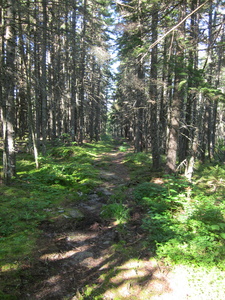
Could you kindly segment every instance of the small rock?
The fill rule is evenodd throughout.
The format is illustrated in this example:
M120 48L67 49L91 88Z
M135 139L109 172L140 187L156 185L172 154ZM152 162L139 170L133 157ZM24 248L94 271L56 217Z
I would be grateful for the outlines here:
M93 257L94 256L92 252L86 251L83 252L75 254L73 258L70 261L71 264L73 265L77 265L77 263L80 263L86 259L90 257Z
M70 218L70 217L64 214L63 216L67 219Z
M67 214L68 216L73 218L76 219L80 220L84 219L85 216L84 215L79 209L74 208L70 210L67 212Z
M108 180L111 181L116 180L120 180L120 179L119 177L114 174L116 173L102 171L100 174L100 178L104 180Z
M104 188L99 188L98 191L99 192L106 196L111 196L112 194L113 193Z
M96 194L90 194L88 197L89 200L92 201L99 201L100 200L98 195Z
M102 244L107 245L111 243L111 241L107 241L109 240L102 242Z

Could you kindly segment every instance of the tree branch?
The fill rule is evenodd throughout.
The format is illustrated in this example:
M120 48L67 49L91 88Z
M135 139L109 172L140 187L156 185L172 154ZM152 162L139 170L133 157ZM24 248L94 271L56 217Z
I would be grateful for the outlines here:
M153 48L162 40L168 35L176 29L192 15L205 5L205 4L210 1L208 0L206 1L200 5L194 10L190 13L176 25L173 27L163 35L159 38L153 43L152 43L148 49L149 52L152 48ZM141 58L141 60L147 55L147 51Z

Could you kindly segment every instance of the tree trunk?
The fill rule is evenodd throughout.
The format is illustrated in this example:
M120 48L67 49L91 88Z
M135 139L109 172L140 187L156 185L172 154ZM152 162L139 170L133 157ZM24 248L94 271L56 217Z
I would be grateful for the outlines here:
M3 105L3 138L4 142L3 155L3 170L4 180L6 184L10 184L11 178L16 175L16 160L15 143L15 139L14 122L15 124L14 111L15 107L14 106L15 82L15 68L14 64L15 56L16 38L15 27L15 0L9 0L8 3L6 18L5 23L6 21L5 44L5 54L6 58L5 67L5 74L4 83L5 91Z
M101 118L101 94L100 96L101 90L101 73L100 69L98 69L97 84L96 95L95 118L95 126L94 124L95 132L95 140L98 141L100 140L100 136Z
M183 21L182 27L179 32L175 37L176 47L174 61L175 59L174 72L174 85L172 101L169 113L168 128L168 138L166 164L166 171L169 173L175 173L177 170L176 166L177 162L178 149L179 143L180 124L181 112L182 104L183 104L182 100L185 99L185 92L184 85L180 83L187 79L184 74L185 67L184 54L184 47L182 42L186 39L185 30L185 24ZM184 4L180 6L180 17L179 15L180 20L184 20L184 15L186 11L186 1Z
M136 106L135 104L136 111L136 115L135 134L135 150L136 152L140 152L143 151L143 110L144 100L144 96L141 85L137 90L136 95ZM138 66L137 77L140 83L142 82L144 78L144 74L143 67L142 63L138 62Z
M178 147L179 128L180 112L180 100L178 90L178 77L176 77L175 80L175 87L174 96L172 102L170 116L168 127L169 127L168 137L167 160L166 165L168 173L172 173L176 172L177 153Z
M87 4L88 0L84 0L83 7L83 12L84 10L83 17L83 22L82 26L83 26L82 30L81 45L81 63L80 82L80 94L79 113L79 143L81 144L83 143L84 135L84 110L85 90L85 68L86 48L86 41L87 13Z
M150 89L149 89L151 105L150 110L151 110L150 117L151 123L150 127L151 135L152 159L153 163L153 169L156 170L160 168L160 151L159 147L158 128L158 119L157 114L158 116L157 105L158 107L157 100L157 95L158 97L157 88L157 59L158 53L157 44L152 50L151 57L150 80ZM152 42L156 41L158 35L157 31L158 21L158 8L157 4L155 4L152 11L152 24L151 28L152 34Z
M72 23L72 31L71 35L72 45L72 58L71 62L72 64L71 85L71 133L72 141L75 141L76 137L77 129L77 48L76 43L77 43L76 39L77 23L77 13L76 0L75 0L73 4Z
M174 89L172 101L169 114L168 127L168 137L166 164L166 169L168 173L172 173L176 172L176 167L178 150L179 138L180 119L181 103L182 96L181 93L181 89L179 88L179 84L182 80L182 78L181 74L183 71L183 55L182 48L181 50L178 44L177 46L175 68Z
M47 128L47 100L47 19L48 21L47 12L47 0L42 0L43 18L43 25L42 46L42 61L41 68L42 72L41 81L41 91L42 103L41 101L42 107L42 123L41 121L42 129L42 154L45 155L46 153L46 148Z
M26 83L26 95L27 103L28 109L27 107L28 113L28 125L29 133L33 147L34 157L36 168L39 168L38 155L38 148L35 130L34 120L32 110L32 105L31 96L32 98L31 91L31 75L32 71L31 60L28 60L26 55L25 54L25 46L23 43L21 46L21 55L24 66L25 76L24 80ZM22 31L22 26L21 13L19 10L19 19L20 37L22 42L22 36L23 32ZM27 16L28 26L27 30L29 34L30 32L30 20L29 15ZM26 44L26 49L29 54L30 52L30 44L28 41ZM28 5L29 8L29 2L27 5Z

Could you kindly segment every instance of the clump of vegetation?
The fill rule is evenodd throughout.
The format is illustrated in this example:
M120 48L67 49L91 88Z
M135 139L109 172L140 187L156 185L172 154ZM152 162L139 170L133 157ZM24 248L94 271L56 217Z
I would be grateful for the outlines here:
M128 153L126 156L125 161L125 165L129 168L131 181L135 183L138 182L142 183L150 180L152 176L152 162L151 157L148 153L140 152L138 153Z
M146 245L154 243L156 252L159 258L163 258L172 263L192 264L212 267L216 265L220 268L225 269L224 259L225 255L225 201L220 197L221 189L220 181L217 183L218 193L211 194L196 185L190 185L181 178L172 176L163 177L164 185L158 185L151 183L143 183L138 185L134 191L134 197L138 203L145 206L147 210L142 226L145 231L149 233ZM206 186L208 181L205 181Z
M122 152L127 152L130 146L127 142L123 142L121 146L119 147L119 151Z
M119 187L115 192L109 199L109 203L103 206L101 213L102 218L107 219L114 219L116 223L120 225L125 223L128 222L130 214L130 210L127 206L125 202L126 199L123 186L122 188Z
M118 224L122 224L126 222L129 218L129 209L122 203L116 203L116 202L104 206L102 210L101 215L104 219L115 219L116 223Z

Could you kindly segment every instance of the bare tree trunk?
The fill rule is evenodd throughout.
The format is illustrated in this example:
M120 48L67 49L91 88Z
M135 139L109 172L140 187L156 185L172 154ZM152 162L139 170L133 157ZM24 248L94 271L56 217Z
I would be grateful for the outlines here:
M39 21L40 6L39 1L35 0L34 15L34 23L35 23L33 36L34 34L34 49L33 53L34 57L34 69L33 73L35 85L34 83L34 87L35 109L35 122L37 145L39 150L40 150L40 146L41 126L41 110L42 112L41 106L42 108L41 101L41 89L40 85L41 79L40 55L40 45L39 41L40 37L40 33L39 26L40 26Z
M41 71L42 69L41 83L42 111L42 124L41 122L42 128L42 154L45 155L46 153L46 148L47 128L47 64L47 19L48 21L47 12L47 1L49 0L42 0L43 18L43 25L42 46L42 52Z
M14 114L14 104L15 82L15 68L14 64L15 56L16 38L15 25L15 0L9 0L6 15L6 21L5 42L5 54L6 58L5 67L5 72L4 83L5 91L3 105L3 138L4 142L3 157L3 172L5 183L8 184L10 183L12 177L16 175L16 159L15 144L15 140L14 121L15 123Z
M84 135L84 110L85 90L85 68L86 48L86 41L87 13L87 5L88 0L84 0L83 5L83 12L84 10L83 17L83 22L82 26L83 26L82 30L81 45L81 52L82 50L81 57L81 63L80 82L80 94L79 113L79 143L81 144L83 143Z
M179 141L180 125L182 102L185 94L184 87L180 85L181 81L186 80L184 73L185 66L184 57L184 48L181 41L185 39L185 23L182 23L182 27L179 33L175 37L176 45L175 58L175 62L174 69L175 67L174 82L174 87L172 101L169 114L170 117L168 121L168 139L167 150L166 165L166 169L168 173L175 173L177 169L176 167L178 151ZM180 19L183 20L186 9L186 2L180 4Z
M152 151L153 169L157 170L158 169L160 168L160 154L158 133L158 116L157 118L158 113L157 109L158 105L157 100L158 93L157 92L157 59L158 53L157 44L152 50L151 58L150 79L150 88L149 93L150 91L151 111L150 117L151 123L150 129L151 133L151 143ZM157 40L158 32L157 34L158 18L158 9L157 4L155 4L152 11L152 23L151 27L152 33L152 41L153 41Z
M169 130L168 135L168 139L167 160L166 165L168 173L172 173L176 172L177 153L178 149L179 125L180 115L180 104L181 106L178 90L178 86L179 80L178 76L176 76L175 81L175 85L174 96L172 102L170 116L169 125L168 123Z
M145 77L143 61L138 58L137 59L137 64L136 62L137 67L136 71L138 84L136 92L136 106L135 104L136 111L135 142L135 151L138 152L144 151L143 150L143 111L144 102L145 97L143 89L143 82ZM138 28L137 37L140 41L140 45L143 41L142 18L142 9L141 2L142 1L138 0L137 7L137 20Z
M100 84L101 86L101 72L99 68L98 72L97 81L96 97L96 101L95 118L95 126L94 124L95 132L95 140L98 141L100 140L100 132L101 114L101 98L100 94L101 90Z
M31 60L28 60L27 56L25 54L24 44L22 44L21 47L21 56L23 61L25 73L25 77L24 80L26 83L26 94L28 109L28 123L29 131L31 138L33 146L34 157L36 168L39 168L38 155L38 148L35 130L34 120L32 111L31 90ZM19 17L20 23L19 21L20 35L21 41L23 40L22 37L23 32L22 31L22 26L21 13L19 10ZM30 33L30 22L29 13L27 16L28 25L27 32ZM26 49L29 56L30 54L30 44L28 41L26 44ZM29 1L27 4L29 8Z
M76 39L77 23L77 5L76 0L73 3L72 24L72 31L71 35L72 45L72 57L71 61L72 65L71 84L71 131L72 141L75 141L76 137L77 129L77 82L77 43Z
M136 117L135 136L135 151L137 152L141 152L143 149L143 139L142 141L143 133L143 106L144 101L143 96L144 96L140 86L140 88L141 89L137 90L137 96L135 108L136 108ZM141 63L138 63L138 76L137 76L141 83L144 77L143 67Z
M0 6L0 130L0 135L1 139L3 137L2 133L3 117L3 73L4 59L3 55L4 51L4 42L3 44L4 38L4 31L3 26L4 22L3 17L3 11L4 13L3 7Z

